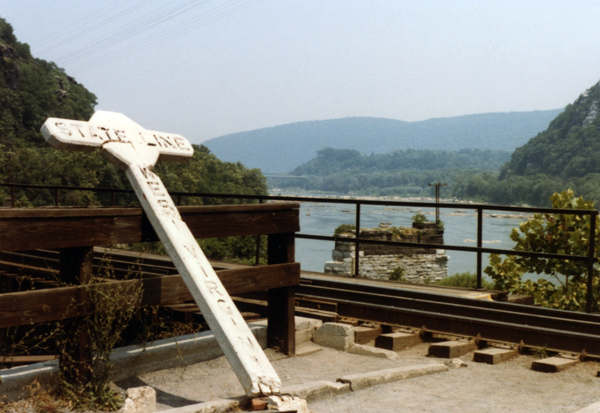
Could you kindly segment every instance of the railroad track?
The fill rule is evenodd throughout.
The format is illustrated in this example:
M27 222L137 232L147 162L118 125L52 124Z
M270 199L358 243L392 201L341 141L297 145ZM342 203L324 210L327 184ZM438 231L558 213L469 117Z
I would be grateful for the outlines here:
M600 315L572 312L504 302L474 299L453 295L451 290L441 288L439 293L406 287L399 283L362 282L346 278L304 272L296 294L299 306L310 307L312 303L322 303L329 314L334 313L339 316L389 325L410 327L431 332L478 338L487 341L508 343L528 347L542 347L552 351L586 354L595 358L600 357ZM125 273L133 266L144 275L169 275L177 273L168 258L145 255L141 261L139 253L117 252L113 250L95 249L97 269L105 268L104 257L109 258L113 271ZM0 268L5 269L21 267L39 275L57 270L58 254L52 251L29 251L24 253L0 253ZM266 304L259 299L241 299L238 304L258 311ZM309 316L317 305L311 308L297 308L297 313ZM237 265L215 263L222 268Z
M600 358L600 315L550 309L541 307L486 300L477 300L453 296L448 294L417 291L389 285L356 284L349 280L333 280L331 276L303 275L296 295L301 298L335 302L337 306L337 312L340 316L381 323L419 328L424 328L428 331L470 337L478 337L483 340L509 343L531 347L544 347L549 350L585 354Z

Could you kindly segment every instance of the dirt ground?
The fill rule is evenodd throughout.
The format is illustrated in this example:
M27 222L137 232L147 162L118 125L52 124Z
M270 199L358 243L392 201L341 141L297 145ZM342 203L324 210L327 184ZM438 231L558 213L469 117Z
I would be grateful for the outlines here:
M467 368L452 368L444 372L378 386L345 395L310 403L309 408L317 413L442 412L480 413L485 412L574 412L600 400L600 363L591 361L582 363L560 373L541 373L530 370L534 356L522 356L507 362L493 366L472 362L472 355L466 355L460 358L467 363ZM150 385L157 390L158 410L165 410L175 407L223 398L243 395L243 390L225 358L221 357L211 361L174 369L147 374L117 384L122 388ZM400 360L391 360L350 354L326 348L307 356L290 358L267 349L267 354L285 386L306 383L319 380L335 381L339 377L346 374L371 371L417 364L440 363L445 360L426 357L428 345L424 344L398 353Z

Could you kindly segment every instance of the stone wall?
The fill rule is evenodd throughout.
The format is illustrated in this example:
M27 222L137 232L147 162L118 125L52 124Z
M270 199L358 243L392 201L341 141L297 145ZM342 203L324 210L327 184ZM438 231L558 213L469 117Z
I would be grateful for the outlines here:
M448 257L443 250L371 244L359 244L360 270L360 276L377 279L388 279L393 270L399 266L404 269L404 280L414 282L433 282L447 277L447 267ZM348 276L353 276L354 268L355 245L351 242L337 241L332 252L333 261L325 263L324 272ZM443 231L431 226L427 228L416 229L401 232L398 240L414 243L443 244ZM372 228L360 230L360 238L392 241L392 232L388 229ZM354 234L346 234L339 237L354 238Z
M391 273L396 267L401 266L404 270L404 280L406 281L422 283L438 281L447 277L447 264L449 257L444 254L444 250L438 250L438 253L434 254L390 255L382 255L360 256L360 276L368 278L388 280ZM345 258L341 261L332 261L325 264L324 272L329 273L347 276L353 276L354 268L354 257Z

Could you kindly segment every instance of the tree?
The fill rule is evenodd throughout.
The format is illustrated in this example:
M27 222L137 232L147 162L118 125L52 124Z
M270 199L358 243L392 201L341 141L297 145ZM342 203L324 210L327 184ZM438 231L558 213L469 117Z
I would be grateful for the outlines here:
M586 306L587 282L587 262L529 257L508 256L503 261L498 254L490 254L490 264L484 271L496 282L496 286L511 293L532 295L537 303L547 307L579 311L583 311ZM585 256L588 252L591 217L567 214L535 214L531 220L520 224L519 228L511 231L511 239L516 242L514 250ZM593 202L575 197L571 189L550 196L554 208L582 210L594 209ZM593 271L593 296L592 311L599 312L600 284L600 272L597 263ZM596 216L596 229L594 250L596 257L600 252L600 219ZM525 273L546 274L552 281L540 277L537 282L522 279Z

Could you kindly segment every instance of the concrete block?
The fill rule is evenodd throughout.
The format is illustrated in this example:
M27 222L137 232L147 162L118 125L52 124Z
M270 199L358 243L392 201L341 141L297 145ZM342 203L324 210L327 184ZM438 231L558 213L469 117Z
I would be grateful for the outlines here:
M580 362L580 360L576 359L565 358L559 357L549 357L532 362L532 370L543 372L548 372L552 373L559 372L568 368Z
M400 357L395 352L379 348L358 344L354 344L347 352L352 354L369 356L382 358L386 358L391 360L395 360Z
M301 345L296 347L296 350L295 357L299 357L306 356L312 354L313 354L322 350L322 347L312 342L306 342L308 343L304 343Z
M296 346L306 343L311 341L314 333L314 330L307 329L305 330L300 330L295 332L295 336Z
M323 381L316 381L312 382L285 387L281 390L283 394L289 394L306 400L309 402L313 402L334 397L351 392L350 385L346 383Z
M324 323L321 327L316 330L313 337L313 341L317 344L327 347L342 351L345 351L354 345L354 331L352 326L340 323Z
M295 316L295 330L297 331L309 329L315 330L320 327L323 323L321 320L310 318L298 316Z
M122 413L152 413L156 411L156 392L151 386L147 386L133 388L127 389L127 396L124 405L121 410Z
M424 364L426 365L407 366L391 369L348 375L337 379L338 382L350 384L351 391L355 391L382 384L440 372L448 371L448 367L442 364Z
M412 334L399 332L393 333L383 334L378 337L375 342L376 347L388 350L395 351L399 351L422 343L422 340L419 334Z
M365 344L370 342L376 339L382 332L381 327L373 327L358 326L354 327L355 337L355 343L360 344Z
M428 356L442 358L456 358L473 351L477 349L477 345L473 342L467 341L445 341L447 342L434 343L430 345L428 352Z
M309 413L309 412L306 400L297 397L285 395L274 395L268 397L268 408L272 410L279 411L292 411L298 413Z
M473 359L474 362L477 362L489 364L498 364L502 362L507 361L518 356L519 354L518 350L514 349L487 348L485 349L475 351Z
M315 330L320 327L323 323L321 320L304 317L296 316L295 319L295 331L296 347L304 343L311 341Z

